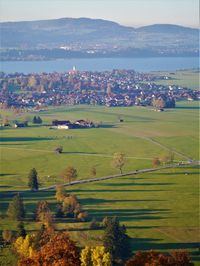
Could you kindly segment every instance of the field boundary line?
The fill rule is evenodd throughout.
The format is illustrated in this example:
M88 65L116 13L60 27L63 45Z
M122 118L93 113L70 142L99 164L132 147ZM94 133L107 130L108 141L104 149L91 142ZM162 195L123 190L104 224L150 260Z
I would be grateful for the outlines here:
M175 150L176 149L170 148L164 145L156 140L153 139L149 137L143 137L143 139L147 139L146 140L151 142L161 147L166 150L171 151L172 151L176 154L182 157L187 160L191 160L193 159L180 152Z
M113 156L114 155L104 154L95 154L89 153L73 152L62 152L65 154L77 155L90 156L97 157L112 158ZM28 151L43 152L54 153L54 151L46 150L34 149L18 148L2 146L0 146L0 148L10 149L15 150L23 150ZM153 158L142 157L126 156L127 159L131 159L144 160L152 160Z

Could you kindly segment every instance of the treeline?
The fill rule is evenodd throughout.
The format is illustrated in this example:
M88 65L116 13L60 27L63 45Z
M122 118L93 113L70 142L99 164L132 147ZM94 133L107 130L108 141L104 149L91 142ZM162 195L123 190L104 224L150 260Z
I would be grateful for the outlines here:
M99 228L103 230L100 240L101 245L95 246L80 246L71 239L68 231L64 230L60 231L56 230L55 221L58 211L55 216L50 208L49 202L43 201L39 201L36 206L32 220L40 224L40 229L29 233L25 229L23 221L25 221L26 213L22 196L16 194L10 203L8 209L7 214L10 219L18 221L17 231L13 232L10 230L4 230L2 235L1 246L8 249L13 252L17 258L17 266L44 266L48 265L79 266L110 266L114 265L137 266L150 266L154 265L165 266L194 266L187 252L183 251L174 251L170 254L166 254L154 251L138 252L132 256L131 240L126 231L126 227L120 223L117 217L106 217L99 224L89 228L88 230ZM63 187L57 187L55 196L59 206L60 213L66 217L75 217L81 222L85 221L79 215L84 213L80 204L76 196L72 194L67 194ZM94 219L90 224L94 223Z
M103 50L95 51L95 53L88 53L87 50L83 50L75 51L56 48L52 49L22 49L24 50L18 49L10 49L4 50L6 49L0 51L0 61L19 60L26 60L30 61L35 60L49 60L61 58L61 59L66 58L91 58L112 57L110 58L117 57L155 57L159 57L174 56L174 51L168 50L170 49L165 49L164 53L160 53L158 50L151 48L135 48L119 49L116 51L108 50ZM196 50L187 51L184 49L180 50L180 49L176 51L176 56L198 56L198 51Z

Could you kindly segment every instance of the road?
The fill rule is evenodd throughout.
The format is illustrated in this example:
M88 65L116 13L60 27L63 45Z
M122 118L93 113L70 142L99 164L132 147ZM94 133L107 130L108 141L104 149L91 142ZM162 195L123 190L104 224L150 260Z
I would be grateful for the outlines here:
M70 186L87 183L103 181L103 180L107 180L115 178L119 178L121 177L133 175L142 173L158 171L159 170L172 168L177 167L185 166L186 165L190 165L194 163L192 162L185 162L181 164L180 163L167 166L156 168L151 168L147 169L137 170L131 172L120 174L113 175L96 178L86 179L75 181L69 183L69 182L63 184L63 186ZM37 191L44 191L52 189L55 189L57 185L51 185L53 186L43 187L45 188L41 188Z
M104 181L102 180L107 180L116 178L120 178L125 176L129 176L144 173L151 172L167 169L181 167L189 165L200 165L200 162L198 161L187 161L185 162L179 163L171 165L155 168L143 169L139 170L135 170L130 172L119 174L101 177L88 179L84 179L76 181L71 182L67 182L61 185L65 186L72 186L86 183L99 182ZM36 191L32 191L28 189L19 191L7 191L7 193L12 193L12 194L28 192L35 192L35 193L43 191L47 191L53 189L54 189L58 186L56 185L51 185L53 186L49 186L41 188L40 188Z

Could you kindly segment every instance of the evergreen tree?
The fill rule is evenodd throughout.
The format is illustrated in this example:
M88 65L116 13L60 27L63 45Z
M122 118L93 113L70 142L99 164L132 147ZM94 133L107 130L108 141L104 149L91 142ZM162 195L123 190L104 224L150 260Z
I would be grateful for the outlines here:
M21 223L18 223L17 228L17 235L18 237L22 237L25 238L27 234L26 235L26 231L24 227L24 223L23 222L19 222Z
M103 244L106 249L112 256L113 260L118 261L123 259L129 256L130 254L130 240L127 234L126 233L126 229L124 225L121 226L117 218L113 217L114 218L108 218L105 224L105 229L103 237Z
M37 120L37 124L42 124L42 119L38 116Z
M17 195L13 197L13 199L9 204L8 211L7 209L7 214L10 219L17 220L22 220L25 216L25 211L24 207L23 200L19 193Z
M34 115L32 122L34 124L42 124L42 119L38 116L39 117L35 116Z
M38 183L37 172L35 168L34 168L32 169L31 169L29 174L28 177L28 185L31 190L36 190L34 191L38 190L39 185Z
M32 122L33 124L37 124L37 118L38 117L34 116Z

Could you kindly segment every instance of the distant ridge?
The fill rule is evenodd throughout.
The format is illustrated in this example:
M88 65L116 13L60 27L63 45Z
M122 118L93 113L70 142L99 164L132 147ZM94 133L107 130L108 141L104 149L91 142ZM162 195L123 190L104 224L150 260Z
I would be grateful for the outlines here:
M106 54L114 51L119 54L131 49L133 54L142 53L143 49L146 54L156 54L165 55L169 54L173 55L184 54L198 54L198 42L199 40L198 29L182 26L170 24L158 24L145 26L137 28L124 26L112 21L97 19L83 18L65 18L45 20L10 22L0 22L1 38L1 48L5 49L9 48L10 49L33 50L37 49L58 49L63 48L69 51L76 51L81 52L89 50L94 50L95 55L98 52Z

